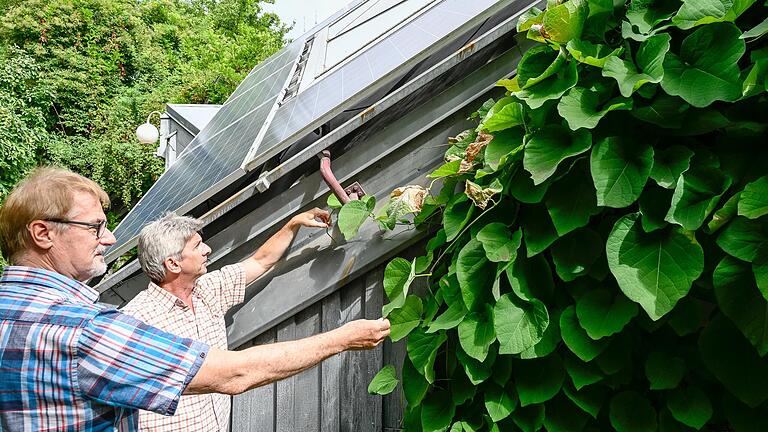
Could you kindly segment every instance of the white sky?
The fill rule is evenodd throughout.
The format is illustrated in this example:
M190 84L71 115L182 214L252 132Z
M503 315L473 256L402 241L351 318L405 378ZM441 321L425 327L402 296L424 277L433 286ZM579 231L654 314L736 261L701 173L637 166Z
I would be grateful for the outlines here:
M295 0L276 0L274 5L268 4L263 4L265 10L276 13L287 25L295 21L294 28L287 35L292 39L296 38L312 28L316 24L321 22L355 0L311 0L307 1Z

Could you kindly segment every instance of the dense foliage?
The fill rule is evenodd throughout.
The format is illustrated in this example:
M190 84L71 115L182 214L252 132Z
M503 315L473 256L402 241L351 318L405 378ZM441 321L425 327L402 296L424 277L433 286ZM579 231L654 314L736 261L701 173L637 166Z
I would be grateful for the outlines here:
M260 0L0 0L0 202L14 184L36 165L51 163L68 167L100 183L113 199L111 223L120 218L162 172L163 162L153 156L156 147L138 144L133 133L152 110L163 110L164 103L223 103L250 69L284 45L287 29L275 15L261 12Z
M445 164L429 176L443 180L441 192L415 186L397 189L378 220L389 229L412 213L417 226L439 225L423 256L411 261L396 257L385 269L384 289L390 301L383 310L392 322L392 340L407 339L407 354L399 381L394 367L384 367L368 389L382 395L401 387L406 401L405 430L450 431L709 430L768 431L768 197L768 99L767 6L752 0L639 0L614 5L611 0L572 0L564 2L550 1L545 12L534 10L521 18L518 29L541 43L525 52L513 79L500 82L508 91L503 99L486 103L478 113L479 126L452 139ZM346 237L352 235L372 207L371 201L343 206L338 221ZM415 277L429 278L429 292L420 295L409 290Z

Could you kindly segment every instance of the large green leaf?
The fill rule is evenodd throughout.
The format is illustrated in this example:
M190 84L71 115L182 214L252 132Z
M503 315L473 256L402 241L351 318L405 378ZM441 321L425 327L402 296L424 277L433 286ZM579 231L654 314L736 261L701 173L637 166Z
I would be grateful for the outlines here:
M511 178L507 189L510 194L517 200L523 203L530 204L540 203L549 187L552 178L538 185L534 185L533 181L530 176L530 173L518 165L517 169Z
M606 250L609 267L625 295L641 305L651 319L656 320L670 311L678 301L688 293L694 280L702 273L704 265L704 255L701 247L690 233L677 229L668 229L645 233L641 225L638 214L631 214L623 217L617 221L607 241Z
M492 109L478 128L491 132L499 131L524 124L524 110L522 104L515 102L511 102L496 110Z
M385 293L390 302L382 307L382 315L386 317L394 310L402 307L405 303L410 285L415 277L415 261L410 262L402 258L395 258L387 264L385 268L383 285Z
M653 167L649 176L656 181L659 186L669 189L674 188L678 180L682 173L688 170L693 152L687 147L680 145L675 145L661 149L654 150L654 158Z
M601 68L603 67L608 58L619 55L624 50L621 47L612 49L606 45L598 44L594 44L586 40L574 39L569 41L566 48L571 55L578 61L582 63Z
M528 258L519 257L511 266L506 266L504 270L509 281L510 286L514 294L520 299L526 301L537 299L547 303L551 302L554 290L554 283L548 262L545 257L541 255Z
M493 309L493 321L497 338L500 344L499 349L499 354L517 354L535 345L541 340L548 325L550 325L548 312L543 303L535 299L528 302L524 302L517 299L509 293L500 297Z
M484 161L487 167L494 171L506 164L508 159L514 155L522 151L523 147L523 143L524 133L522 128L512 128L494 133L494 137L488 144L485 149Z
M444 432L451 425L455 410L455 407L449 394L444 391L439 391L429 395L425 400L421 408L421 424L423 432Z
M746 338L753 344L762 357L768 353L768 296L768 291L762 291L756 286L755 279L748 264L730 257L725 257L718 265L713 274L713 283L718 303L723 313L733 321Z
M634 117L648 123L667 129L675 129L681 132L688 132L687 124L685 129L680 131L684 123L688 123L688 117L690 105L678 97L669 95L663 92L658 92L657 96L649 103L644 103L642 99L636 100L630 113ZM669 187L675 186L673 182Z
M369 384L368 391L371 394L385 395L391 393L396 387L399 382L396 376L395 366L391 365L386 365L377 373Z
M664 351L652 351L649 355L645 363L645 373L650 383L650 390L664 390L676 388L682 379L686 369L683 360L677 357L673 357Z
M599 141L594 145L591 155L591 173L597 193L597 205L619 208L625 207L635 202L640 195L647 181L653 165L653 148L644 140L638 138L620 137L609 137Z
M508 262L514 260L521 242L522 234L519 229L513 234L505 224L496 222L485 226L478 232L476 237L481 243L486 253L488 259L493 262Z
M429 326L428 333L432 333L441 330L453 329L461 323L468 312L461 299L451 302L448 309L432 321Z
M541 129L528 136L523 159L524 168L530 173L535 186L542 183L554 174L559 164L568 158L586 152L592 146L591 134L585 130L573 132L562 126L551 125Z
M727 21L732 22L753 4L756 0L684 0L682 6L676 15L673 17L672 22L681 29L689 29L701 25L710 23Z
M550 320L551 325L548 325L541 339L533 346L521 352L519 357L522 359L531 359L544 357L552 353L559 345L562 340L560 333L559 320L559 313L557 310L553 310Z
M702 360L711 373L735 396L752 408L756 407L768 399L768 359L761 358L755 350L732 323L722 315L717 315L701 333L698 342Z
M603 253L604 247L604 243L601 237L594 231L588 228L584 228L575 231L561 238L554 243L551 248L551 252L556 271L561 280L568 282L587 273L595 262Z
M339 212L338 219L338 227L346 239L349 240L356 236L359 229L363 223L371 214L375 205L375 200L372 196L365 200L352 200L343 205Z
M677 388L668 393L667 398L667 406L675 419L684 424L698 430L702 428L710 419L713 413L712 405L709 399L702 389L694 385L683 388Z
M570 306L562 312L560 319L560 329L562 338L566 346L583 361L590 362L602 352L608 346L608 339L594 340L589 337L583 327L579 324L574 306Z
M565 370L559 356L552 354L552 355L539 359L517 361L513 368L513 375L521 407L548 401L560 391L565 377Z
M584 160L575 164L567 174L561 178L550 187L545 197L545 204L559 236L563 236L577 228L587 225L591 217L601 211L597 206L594 187L589 173L588 164Z
M456 263L456 272L464 303L470 312L478 310L490 292L491 287L495 278L494 265L486 258L486 254L481 242L475 239L471 239L460 251Z
M606 102L602 102L600 93L596 91L576 86L569 90L560 100L557 107L559 114L565 119L572 130L576 130L582 128L592 129L596 127L601 119L610 111L631 109L632 105L632 100L624 97L617 97Z
M408 358L412 361L414 367L419 373L425 377L428 382L433 383L435 378L434 363L439 347L448 339L444 332L428 334L418 327L408 335L407 344Z
M477 385L488 379L491 376L493 363L495 359L496 351L491 349L485 362L480 362L466 354L459 346L456 350L456 356L464 370L471 384Z
M738 204L738 214L751 219L755 219L768 214L768 175L760 178L753 182L746 185L745 189L741 192Z
M515 393L509 394L504 388L497 385L491 385L485 388L484 397L484 402L486 410L494 422L497 422L509 416L513 411L518 402Z
M593 362L584 362L574 355L567 355L564 360L564 364L567 372L571 379L576 390L579 390L586 386L602 381L604 379L604 375L597 365Z
M565 44L573 39L578 39L581 35L586 20L589 14L588 3L586 0L571 0L560 3L549 4L547 9L544 13L540 34L544 39L561 44Z
M577 300L576 307L576 313L580 324L592 339L599 339L620 332L638 312L637 305L629 300L619 292L614 293L606 289L595 289L588 292Z
M752 262L757 256L760 249L768 246L768 216L753 220L739 216L731 220L723 229L717 239L717 244L728 254L744 261Z
M664 77L660 84L667 93L679 96L695 107L705 107L718 100L733 101L741 97L742 91L738 61L745 52L744 40L739 39L741 32L737 27L731 24L718 23L700 27L683 40L679 56L671 52L667 54L664 63Z
M525 52L518 65L517 70L517 74L518 84L522 90L537 84L554 75L566 64L567 54L562 50L557 50L545 45L533 47Z
M480 361L484 361L488 354L490 345L496 340L496 335L494 331L493 315L493 311L489 305L485 305L487 311L484 313L473 312L466 315L464 319L458 326L458 331L459 341L464 351L470 356Z
M539 82L535 85L528 87L514 93L514 95L521 99L532 109L540 108L546 101L559 99L566 91L575 86L578 80L577 61L567 61L555 74Z
M665 218L668 222L677 224L688 230L695 230L699 228L706 218L715 208L720 198L730 185L732 180L719 169L710 167L693 167L679 177L671 202L669 210Z
M388 318L391 324L390 337L393 342L401 339L408 335L414 328L420 324L423 311L423 305L420 297L412 295L408 295L402 307L394 310L388 314Z
M669 34L660 34L651 37L641 43L635 59L636 64L630 60L623 60L615 56L607 59L602 72L603 76L614 78L618 84L621 94L625 97L629 97L643 85L647 83L660 83L664 75L663 63L669 49L671 38Z
M616 431L621 432L654 432L657 428L656 412L647 399L634 391L625 391L618 394L611 399L609 416L611 424Z

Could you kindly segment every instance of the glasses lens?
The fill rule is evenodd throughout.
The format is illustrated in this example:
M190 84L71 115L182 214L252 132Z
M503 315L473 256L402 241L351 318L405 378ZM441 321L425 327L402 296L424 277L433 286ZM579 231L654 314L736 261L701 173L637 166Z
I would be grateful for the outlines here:
M101 222L100 221L96 230L96 236L97 238L101 238L101 237L104 233L107 221L102 221Z

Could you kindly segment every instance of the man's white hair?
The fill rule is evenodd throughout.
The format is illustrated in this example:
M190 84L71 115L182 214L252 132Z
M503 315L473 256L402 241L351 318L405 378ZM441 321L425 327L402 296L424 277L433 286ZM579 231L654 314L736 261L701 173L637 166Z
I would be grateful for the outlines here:
M179 216L174 213L170 212L141 229L138 240L138 255L141 268L154 283L160 283L166 278L166 270L164 262L167 258L179 259L186 243L197 232L202 228L203 224L201 220L185 216Z

